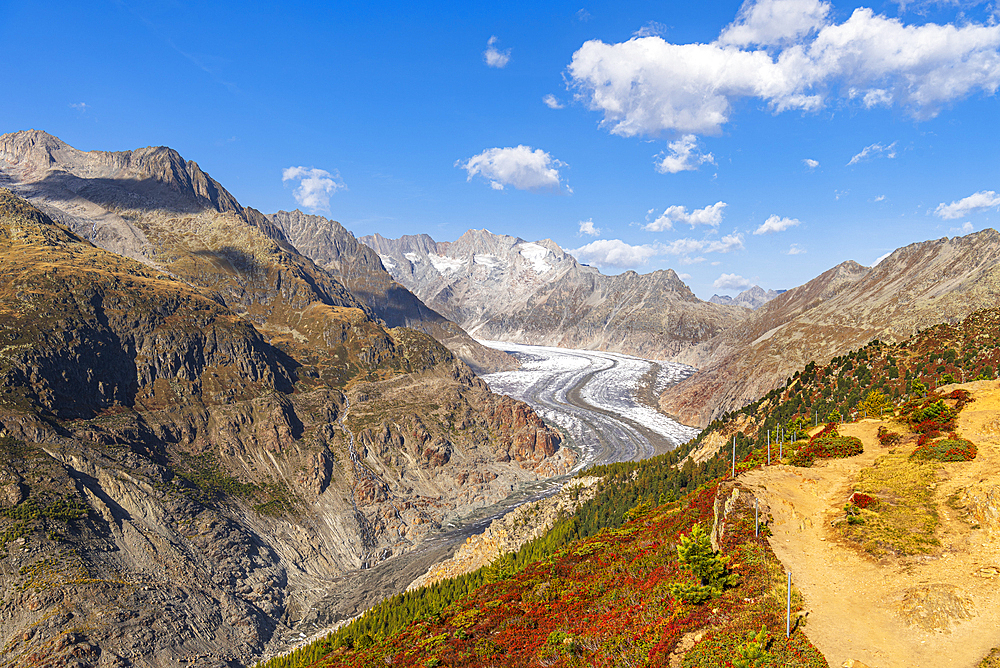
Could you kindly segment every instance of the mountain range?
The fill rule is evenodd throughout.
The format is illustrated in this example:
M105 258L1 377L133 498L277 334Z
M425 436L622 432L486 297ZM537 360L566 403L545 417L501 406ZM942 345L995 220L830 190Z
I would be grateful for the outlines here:
M1000 234L990 229L967 236L916 243L896 251L871 268L849 260L826 271L804 285L785 291L765 291L756 285L733 298L714 296L708 303L698 299L672 270L608 276L581 264L550 240L534 242L472 229L454 242L436 242L425 234L390 240L375 234L360 240L377 251L391 275L425 302L479 338L614 351L689 364L699 371L665 390L659 401L660 409L689 425L703 427L725 413L741 408L781 384L789 374L811 361L822 363L876 339L895 343L923 328L943 322L957 322L978 309L992 306L1000 296Z
M698 373L665 390L659 406L688 424L704 425L725 413L742 407L781 384L791 373L812 361L823 363L876 339L896 343L923 329L943 322L955 324L976 310L991 307L1000 301L1000 234L991 228L965 236L915 243L896 250L872 268L849 260L776 297L720 336L679 355L676 359L699 367Z
M746 317L746 309L700 301L671 269L644 274L628 271L616 276L605 275L593 267L583 265L550 240L532 242L483 230L470 230L453 242L436 242L427 235L406 236L393 240L375 234L360 239L376 251L393 277L428 305L479 338L532 344L595 349L631 354L652 359L671 359L689 348L708 341Z
M761 306L786 291L784 290L769 290L765 292L760 286L755 285L741 292L735 297L715 294L708 300L710 303L726 305L739 305L753 310Z

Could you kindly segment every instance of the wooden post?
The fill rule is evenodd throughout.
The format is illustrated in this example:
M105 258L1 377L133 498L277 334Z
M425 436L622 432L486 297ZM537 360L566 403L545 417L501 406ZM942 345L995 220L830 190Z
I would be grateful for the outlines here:
M768 431L767 436L767 462L769 466L771 463L771 448L770 431Z

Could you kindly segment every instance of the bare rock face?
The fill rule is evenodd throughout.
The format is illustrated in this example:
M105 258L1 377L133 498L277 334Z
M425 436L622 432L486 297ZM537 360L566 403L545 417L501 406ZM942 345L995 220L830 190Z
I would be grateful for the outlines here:
M957 323L975 310L994 306L1000 297L1000 234L989 229L966 236L918 243L899 249L871 269L848 260L805 284L784 293L757 309L746 319L715 338L679 354L675 359L700 368L699 373L667 389L661 398L660 408L690 424L702 426L724 413L745 406L780 384L786 377L809 362L825 363L874 339L890 342L903 340L922 328L943 322Z
M491 522L484 532L468 538L454 556L434 566L410 585L408 591L477 570L492 563L503 555L515 552L523 545L544 535L560 517L573 514L583 503L595 497L600 477L583 477L566 486L553 496L521 505L515 510Z
M470 230L455 242L436 242L425 234L389 240L377 234L360 239L377 252L391 275L430 306L478 338L623 352L653 359L668 358L709 339L747 316L745 309L701 302L671 269L642 275L629 271L617 276L605 276L594 268L582 265L550 240L531 242L482 230Z
M335 577L417 547L441 523L503 499L520 484L570 470L576 459L526 406L492 394L470 369L430 336L404 327L388 329L334 277L297 252L278 227L253 210L242 208L207 175L166 148L113 154L78 152L46 134L32 132L0 137L0 173L8 183L96 240L121 244L128 257L99 248L11 192L0 189L0 463L0 642L13 665L233 665L248 664L309 611Z
M425 332L439 341L478 373L487 373L517 368L517 361L505 353L483 346L469 336L462 328L428 307L411 292L394 280L385 269L378 255L367 246L358 242L353 235L339 223L321 216L305 214L297 210L290 212L281 211L267 216L297 249L340 280L351 292L390 327L407 327Z

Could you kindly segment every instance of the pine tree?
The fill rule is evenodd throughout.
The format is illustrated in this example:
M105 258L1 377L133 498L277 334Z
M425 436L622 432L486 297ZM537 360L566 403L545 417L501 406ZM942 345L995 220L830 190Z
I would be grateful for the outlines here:
M693 604L699 604L711 598L719 596L725 588L736 586L739 579L738 575L729 572L727 568L729 558L721 556L712 549L710 539L699 524L694 526L689 535L680 535L680 543L677 547L679 562L689 568L700 584L690 584L676 583L671 585L670 590L674 597Z

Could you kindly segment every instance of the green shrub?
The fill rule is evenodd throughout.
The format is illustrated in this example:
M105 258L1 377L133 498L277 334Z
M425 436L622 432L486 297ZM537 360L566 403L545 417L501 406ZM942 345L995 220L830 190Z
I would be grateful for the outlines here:
M712 549L710 538L702 529L700 524L696 524L687 536L681 535L677 549L679 562L690 570L697 580L698 584L675 583L670 585L671 595L688 603L699 604L711 598L719 596L725 588L736 586L739 580L738 575L728 572L727 565L729 558L721 556Z
M970 461L977 456L977 448L975 444L952 433L948 438L937 441L930 441L916 448L910 456L911 460L918 460L950 462Z

